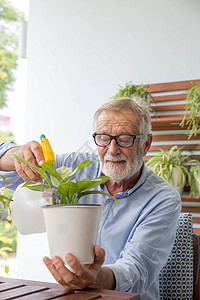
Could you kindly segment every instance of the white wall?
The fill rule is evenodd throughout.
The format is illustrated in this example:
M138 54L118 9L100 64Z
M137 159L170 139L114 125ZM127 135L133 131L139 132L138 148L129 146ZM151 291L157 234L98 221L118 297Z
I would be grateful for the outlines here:
M49 138L55 152L77 151L86 141L90 141L90 146L94 148L91 137L92 131L92 116L95 109L116 93L118 84L124 84L129 81L139 84L196 79L200 77L200 61L199 57L200 49L199 31L200 25L199 13L200 9L200 0L195 0L82 0L31 0L28 33L28 67L27 90L27 102L25 120L25 140L38 139L42 132ZM42 256L48 253L46 238L41 241L40 237L34 236L30 237L20 237L18 247L19 277L39 280L50 280L42 262Z
M117 92L117 86L131 80L137 83L148 83L194 79L199 78L200 62L199 56L200 50L199 30L200 26L200 20L199 16L200 6L199 0L139 0L49 0L31 0L28 35L28 76L26 117L25 126L25 140L35 139L39 140L40 133L45 133L50 140L55 152L77 151L86 141L90 141L90 145L94 148L93 142L91 138L92 130L91 126L93 113L97 107L106 101Z

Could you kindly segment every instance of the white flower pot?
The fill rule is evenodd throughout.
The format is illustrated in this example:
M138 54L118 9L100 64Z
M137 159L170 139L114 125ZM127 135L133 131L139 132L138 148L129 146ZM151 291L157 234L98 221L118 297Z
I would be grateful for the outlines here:
M179 171L176 167L173 167L172 176L173 182L170 182L172 185L180 194L181 196L183 193L183 192L185 184L185 180L180 183L180 185L178 185Z
M198 188L198 194L200 197L200 176L198 176L197 175L196 180L198 184L197 186Z
M65 256L67 253L71 253L83 264L89 264L93 263L94 259L94 250L93 248L96 243L100 215L101 205L53 205L51 206L43 206L43 211L49 246L50 254L51 258L56 255L61 257L65 264L66 263Z

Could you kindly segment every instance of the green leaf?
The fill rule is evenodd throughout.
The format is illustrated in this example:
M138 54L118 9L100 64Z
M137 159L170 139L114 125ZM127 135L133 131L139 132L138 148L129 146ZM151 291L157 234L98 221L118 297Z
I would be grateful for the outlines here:
M199 163L195 165L190 168L190 174L189 172L190 178L190 182L189 180L190 188L190 196L200 196L200 163Z
M4 270L7 275L9 272L9 266L4 266Z
M58 193L66 197L68 202L68 203L72 203L76 196L77 192L77 182L75 181L69 181L71 182L67 182L62 184L58 186ZM62 204L64 204L63 202Z
M89 178L88 178L81 181L78 181L77 186L78 184L78 194L84 190L89 189L91 189L104 183L110 179L110 177L106 176L101 176L95 179Z
M45 163L41 165L42 169L49 173L51 177L52 183L57 187L62 180L62 178L58 173L52 164L48 163ZM56 180L55 179L53 183L53 178L57 179Z
M54 186L58 187L61 182L63 182L64 179L68 177L69 179L69 177L72 173L73 172L72 168L63 166L61 167L56 169L56 171L59 175L61 177L61 181L60 179L56 179L56 178L52 176L51 179Z
M71 177L79 171L87 166L88 166L98 161L91 161L85 160L87 161L83 161L79 163L76 169L72 172L70 176L66 177L63 181L63 182L67 182Z
M113 196L107 193L100 191L84 191L86 192L81 192L79 195L79 199L82 197L86 195L93 194L101 194L113 199L117 204L117 199Z
M59 174L62 179L64 179L69 176L70 176L73 171L71 167L62 166L62 167L57 168L56 170L58 174Z
M1 190L3 190L7 188L7 184L5 176L4 176L0 174L0 176L3 180L5 185L6 186L0 189Z
M8 200L9 199L12 199L13 197L14 191L11 190L7 188L4 190L3 189L2 195L6 196Z
M46 173L42 168L34 166L33 164L29 162L14 154L12 156L21 163L22 163L28 166L33 168L33 169L37 171L37 173L41 175L47 182L49 185L49 187L52 187L52 184L49 178Z
M161 177L163 178L170 183L171 183L172 179L172 171L175 166L178 169L179 173L179 178L178 183L180 186L180 181L182 178L185 183L186 179L185 181L186 176L188 176L188 180L190 183L190 177L188 169L188 164L193 163L198 161L190 158L191 154L187 155L183 155L183 151L180 150L182 149L177 147L179 146L173 146L169 149L171 150L166 150L160 149L160 152L155 156L151 158L146 162L146 166L148 167Z
M0 256L1 256L6 260L8 256L7 250L8 251L10 251L10 253L13 249L9 247L4 247L0 248Z
M42 192L46 189L50 187L46 184L38 182L30 181L28 181L24 183L23 186L24 187L28 188L33 191L38 191Z
M195 136L196 136L200 129L200 84L195 84L193 81L194 87L191 88L188 93L186 100L187 101L186 110L182 120L180 124L182 127L186 125L188 130L189 130L187 134L189 139L194 135Z

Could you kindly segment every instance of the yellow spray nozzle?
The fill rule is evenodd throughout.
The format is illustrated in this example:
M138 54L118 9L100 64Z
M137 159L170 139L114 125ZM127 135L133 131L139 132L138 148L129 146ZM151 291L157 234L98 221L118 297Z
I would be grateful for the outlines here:
M45 162L48 163L54 163L55 161L55 159L53 151L50 144L48 140L45 136L43 133L40 137L41 141L40 147L41 146L44 157Z

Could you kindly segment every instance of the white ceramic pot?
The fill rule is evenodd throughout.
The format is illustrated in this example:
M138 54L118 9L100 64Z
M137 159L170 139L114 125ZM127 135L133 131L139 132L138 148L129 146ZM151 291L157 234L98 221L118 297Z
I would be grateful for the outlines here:
M173 182L171 182L172 186L180 193L181 196L183 193L184 188L186 181L186 180L183 181L179 184L181 185L178 185L179 171L176 167L173 167L172 176Z
M197 187L198 185L198 194L200 197L200 176L198 176L197 175L196 180L198 184Z
M48 240L49 245L50 255L52 257L56 255L61 257L65 264L66 263L65 256L67 253L71 253L83 264L89 264L93 263L94 259L94 252L93 248L96 243L97 236L100 216L101 206L99 205L53 205L51 206L43 206L44 217Z

